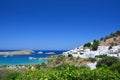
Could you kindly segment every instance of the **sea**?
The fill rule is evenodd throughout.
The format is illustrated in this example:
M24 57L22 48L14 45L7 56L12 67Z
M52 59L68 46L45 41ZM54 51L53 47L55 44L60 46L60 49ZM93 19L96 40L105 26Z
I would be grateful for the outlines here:
M66 50L33 50L33 53L29 55L9 55L11 56L0 55L0 66L6 65L10 66L21 65L26 65L39 64L44 62L48 62L48 60L44 59L41 60L37 58L44 58L55 55L62 54L62 53L68 51ZM6 52L15 51L17 50L0 50L0 52ZM55 54L50 54L53 53Z

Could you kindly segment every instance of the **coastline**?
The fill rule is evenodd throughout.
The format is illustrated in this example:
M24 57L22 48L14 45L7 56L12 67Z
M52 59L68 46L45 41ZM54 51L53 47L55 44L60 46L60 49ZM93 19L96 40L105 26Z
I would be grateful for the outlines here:
M12 54L6 55L4 54L3 56L1 53L0 58L0 66L5 65L11 66L22 65L27 65L40 64L44 62L49 62L47 61L51 58L48 58L54 55L62 54L64 51L65 50L61 51L63 50L58 50L52 51L54 50L49 51L49 50L44 51L43 49L43 51L41 50L34 50L30 52L32 52L32 55L31 53L29 54L21 54L17 55L19 54L11 55ZM12 53L17 51L13 51L5 50L7 51L2 51L2 53L12 52ZM45 54L45 53L49 53L50 52L54 52L57 54ZM38 54L39 51L41 51L43 52L43 54Z

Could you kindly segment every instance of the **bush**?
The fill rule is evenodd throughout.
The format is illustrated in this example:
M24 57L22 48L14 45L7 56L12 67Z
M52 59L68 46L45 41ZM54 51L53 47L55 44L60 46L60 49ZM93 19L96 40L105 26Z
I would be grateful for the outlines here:
M115 63L119 62L119 59L116 57L103 57L102 59L98 61L96 67L99 67L103 65L107 65L108 67Z
M43 62L42 64L41 62L41 67L43 68L47 68L47 64Z
M120 75L119 77L120 74L116 73L118 72L113 72L108 69L100 68L98 69L96 69L91 72L90 77L88 77L88 80L120 80Z
M81 70L82 69L92 69L86 64L81 64L79 65L75 65L77 69Z
M8 74L6 78L6 80L14 80L19 76L22 74L19 72L12 72Z
M120 62L114 64L110 67L110 71L111 70L115 72L117 71L120 75Z
M91 43L87 42L89 43L84 44L84 47L91 47Z
M101 68L93 70L88 69L84 68L86 69L77 69L72 66L68 65L63 68L59 70L60 69L49 69L45 71L41 70L29 71L25 74L24 75L20 75L19 78L18 76L16 80L120 80L120 74L116 73L118 72L113 72L108 69L105 69Z
M101 55L96 55L95 57L99 58L103 58L108 56L105 54Z
M34 66L36 69L40 69L41 65L39 64L37 64Z
M72 70L75 69L76 69L74 65L69 64L65 63L62 64L56 67L57 70L63 70L68 68Z
M80 52L80 55L83 55L85 53Z
M68 54L68 57L73 57L72 54Z
M96 61L96 58L89 58L89 61L94 62Z

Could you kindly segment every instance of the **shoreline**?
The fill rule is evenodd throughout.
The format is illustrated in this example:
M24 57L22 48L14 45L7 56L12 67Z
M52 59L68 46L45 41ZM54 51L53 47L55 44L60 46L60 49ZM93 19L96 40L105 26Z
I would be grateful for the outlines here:
M23 54L25 55L21 54L17 55L19 54L15 55L17 54L13 55L9 54L10 55L3 54L5 55L0 54L1 60L0 66L4 66L5 65L10 66L23 65L34 65L48 62L49 60L49 58L50 60L53 55L53 54L44 54L49 51L44 52L43 57L41 57L43 56L36 53L39 51L32 52L34 51L30 50L28 51L32 53L28 54ZM61 54L65 51L59 52L60 51L56 52L58 51L54 52L57 54L54 54L54 56L57 55ZM5 53L10 52L14 53L13 52L15 53L16 52L21 52L19 51L6 51ZM8 61L9 59L13 61ZM7 62L2 62L5 60ZM27 50L23 50L21 51L25 51ZM16 61L17 58L18 61ZM2 53L4 53L3 51ZM23 55L23 57L21 56Z
M46 60L36 60L39 62L35 62L23 63L19 63L7 64L0 64L0 68L2 66L19 66L23 65L21 66L33 65L44 63L49 62Z

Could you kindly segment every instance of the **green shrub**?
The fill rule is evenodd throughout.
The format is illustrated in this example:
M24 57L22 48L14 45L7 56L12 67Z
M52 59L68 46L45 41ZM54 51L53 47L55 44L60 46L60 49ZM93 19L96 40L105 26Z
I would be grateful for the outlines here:
M62 64L56 67L57 70L63 70L68 68L72 70L77 68L73 65L65 63Z
M102 65L107 65L108 67L115 63L119 62L120 60L116 57L103 57L102 59L98 61L96 67L100 67Z
M92 62L95 62L96 60L96 58L89 58L88 60Z
M63 68L59 70L60 69L49 69L45 71L41 70L29 71L25 74L24 75L20 75L19 78L18 76L16 80L120 80L120 74L116 73L118 72L113 72L108 69L105 69L101 68L93 70L88 69L84 68L86 69L77 69L72 67L74 66L67 66L69 65L66 66Z
M84 64L79 64L81 65L75 65L77 70L78 68L79 70L84 69L91 69L88 65Z
M80 52L80 55L83 55L85 53Z
M72 54L68 54L68 57L73 57Z
M6 78L6 80L14 80L19 76L22 74L19 72L12 72L8 74Z
M89 43L84 44L84 47L91 47L91 43L87 42Z
M114 64L110 67L110 71L111 70L115 72L116 70L119 74L120 72L120 62Z
M42 64L41 62L41 67L43 68L47 68L47 64L43 62Z
M103 58L108 56L105 54L101 55L97 55L94 57L99 58Z

